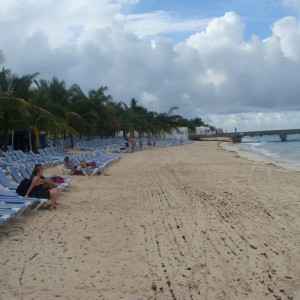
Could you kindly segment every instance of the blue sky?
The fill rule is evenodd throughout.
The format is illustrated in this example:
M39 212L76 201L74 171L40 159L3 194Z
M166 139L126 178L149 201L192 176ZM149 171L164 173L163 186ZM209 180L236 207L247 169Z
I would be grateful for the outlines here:
M65 80L67 88L74 83L79 84L84 91L102 86L108 86L108 92L116 102L123 101L129 103L133 97L147 109L166 113L173 106L179 106L177 113L187 118L199 117L210 124L228 131L233 131L236 126L241 131L271 129L300 128L300 75L300 0L209 0L205 1L138 0L47 0L40 1L31 0L0 0L0 47L6 58L3 66L20 75L39 72L41 78L50 80L55 76L60 80Z
M131 10L126 9L126 13L139 14L160 10L168 12L178 19L196 19L211 18L221 16L229 11L233 11L239 15L247 25L245 31L245 39L250 39L252 35L257 35L261 38L267 38L271 33L271 28L270 28L275 21L287 15L294 15L295 13L290 7L282 5L282 2L277 0L260 0L256 1L252 0L197 0L174 1L170 0L141 0L136 5L131 7ZM178 39L175 32L173 36L174 40L178 40L183 36L181 35ZM184 34L187 38L188 33Z

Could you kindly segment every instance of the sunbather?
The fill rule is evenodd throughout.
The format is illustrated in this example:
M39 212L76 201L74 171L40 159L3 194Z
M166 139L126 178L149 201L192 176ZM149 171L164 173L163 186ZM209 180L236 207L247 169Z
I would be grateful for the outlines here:
M90 169L94 168L96 164L94 164L96 163L92 161L88 162L84 161L86 160L81 160L80 162L80 166L85 169Z
M58 189L56 184L51 182L44 179L43 172L43 167L39 165L35 165L38 166L34 168L31 177L31 184L25 195L25 197L32 197L44 199L50 199L51 203L50 207L50 211L56 208L56 203L58 195Z
M91 169L93 167L91 166L90 166L83 160L80 161L79 166L75 165L70 159L69 157L65 157L64 160L67 167L71 170L73 170L74 174L77 175L83 175L81 168L85 170Z

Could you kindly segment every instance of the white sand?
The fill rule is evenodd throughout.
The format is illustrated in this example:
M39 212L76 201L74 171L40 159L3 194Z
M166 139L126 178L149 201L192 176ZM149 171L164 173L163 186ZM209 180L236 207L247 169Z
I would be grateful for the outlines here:
M0 299L209 299L300 299L300 197L299 172L264 163L243 159L233 152L222 149L216 142L196 142L189 145L143 151L124 155L121 160L107 168L104 172L110 176L101 175L90 178L74 176L69 190L59 196L60 207L52 212L44 210L27 212L16 220L0 228L1 271L0 276ZM48 169L48 174L57 173L57 169Z

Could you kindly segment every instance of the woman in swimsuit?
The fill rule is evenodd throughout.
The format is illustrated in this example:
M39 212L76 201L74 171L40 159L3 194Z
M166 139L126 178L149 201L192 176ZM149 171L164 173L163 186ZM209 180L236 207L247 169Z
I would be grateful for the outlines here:
M56 208L56 203L58 195L58 190L57 185L46 180L43 176L43 168L42 166L38 166L34 168L34 169L31 176L31 184L25 196L26 197L33 197L37 198L50 199L51 203L50 207L50 211Z

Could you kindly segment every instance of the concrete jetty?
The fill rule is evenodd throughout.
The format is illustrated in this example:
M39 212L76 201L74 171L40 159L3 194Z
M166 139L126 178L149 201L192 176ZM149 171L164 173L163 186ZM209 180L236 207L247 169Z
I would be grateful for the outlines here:
M243 137L248 136L252 137L255 136L264 136L279 135L279 136L282 142L287 141L288 134L289 135L296 134L300 134L300 129L284 129L280 130L269 130L259 131L237 132L226 133L206 134L190 134L189 137L190 140L199 140L197 141L206 140L220 140L236 142L241 142L243 138Z

